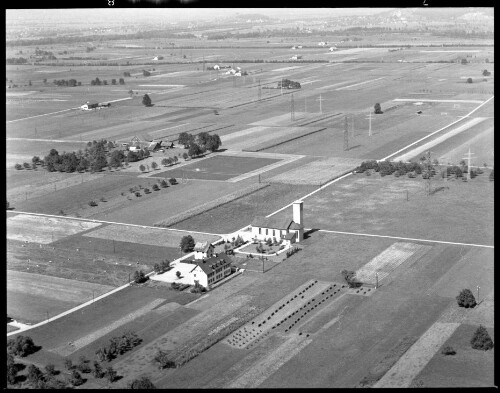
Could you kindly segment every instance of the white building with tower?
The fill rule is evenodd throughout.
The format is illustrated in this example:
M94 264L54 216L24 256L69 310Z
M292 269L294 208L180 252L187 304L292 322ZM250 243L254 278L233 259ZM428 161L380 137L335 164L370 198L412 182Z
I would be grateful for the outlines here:
M293 214L292 219L288 218L279 218L275 216L267 217L255 217L251 225L252 237L261 240L273 239L274 237L278 242L282 239L286 242L293 243L302 241L304 237L303 212L303 201L295 201L293 204Z

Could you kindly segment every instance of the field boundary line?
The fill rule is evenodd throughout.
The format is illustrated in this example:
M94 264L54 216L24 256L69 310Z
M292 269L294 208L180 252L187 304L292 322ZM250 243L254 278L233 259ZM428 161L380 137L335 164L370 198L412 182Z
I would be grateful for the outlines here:
M401 237L386 235L382 235L361 233L349 232L320 229L319 228L319 232L323 232L337 234L351 235L358 236L375 237L393 239L413 241L434 243L455 245L475 247L488 248L494 249L494 246L488 245L475 244L456 242L444 241L427 239L411 238ZM304 229L307 231L308 229Z
M108 224L121 225L126 226L141 227L145 229L158 229L174 231L191 233L195 233L209 235L218 236L222 237L222 235L220 234L186 230L170 228L157 227L148 225L142 225L125 223L117 222L106 221L93 219L83 218L71 217L56 215L52 215L40 213L27 212L21 211L8 210L7 213L22 214L40 216L59 218L64 219L85 221L86 222L90 222Z
M492 96L477 107L467 114L461 117L457 120L443 127L438 130L431 133L431 134L427 135L399 150L377 161L384 161L390 158L416 144L422 141L451 126L459 122L468 117L473 113L486 104L494 98L494 96Z

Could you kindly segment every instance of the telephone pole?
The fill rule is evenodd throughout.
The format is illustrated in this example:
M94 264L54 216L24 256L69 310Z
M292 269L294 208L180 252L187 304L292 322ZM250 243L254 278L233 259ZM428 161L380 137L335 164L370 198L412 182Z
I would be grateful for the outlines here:
M281 95L283 95L283 76L281 79L281 87L280 85L281 89Z
M369 134L368 134L370 138L372 135L371 119L371 110L369 113Z
M321 115L323 113L322 110L322 99L323 101L321 94L320 95L320 96L318 100L320 104L320 111Z
M351 135L353 139L354 137L354 115L352 115L351 128Z
M470 146L467 155L467 157L463 157L463 159L467 159L467 165L466 180L470 180L471 162L471 156L475 153L471 153L471 151Z
M262 92L261 81L259 78L258 83L258 101L261 101L262 96Z
M348 125L347 116L345 116L344 136L344 151L348 150L349 149L348 144Z
M291 121L294 121L295 119L295 114L294 101L294 97L292 92L291 97Z

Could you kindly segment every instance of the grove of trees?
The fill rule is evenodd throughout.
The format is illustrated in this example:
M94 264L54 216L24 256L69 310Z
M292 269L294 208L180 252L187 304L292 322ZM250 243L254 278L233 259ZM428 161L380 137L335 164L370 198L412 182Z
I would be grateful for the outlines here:
M197 155L202 154L207 150L209 150L213 152L218 150L222 143L219 135L215 134L210 134L206 132L201 132L195 136L186 132L179 133L178 143L184 146L184 148L190 149L191 153L187 154L192 157ZM198 147L193 147L195 145Z

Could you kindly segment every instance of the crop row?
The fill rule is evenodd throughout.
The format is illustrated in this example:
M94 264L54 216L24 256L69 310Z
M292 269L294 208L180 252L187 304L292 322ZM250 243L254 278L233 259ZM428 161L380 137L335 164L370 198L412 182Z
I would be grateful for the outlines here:
M165 220L154 223L154 226L161 227L169 227L180 222L201 214L207 211L228 203L253 193L265 187L269 186L269 184L257 183L250 186L218 198L211 201L195 207L173 216Z

